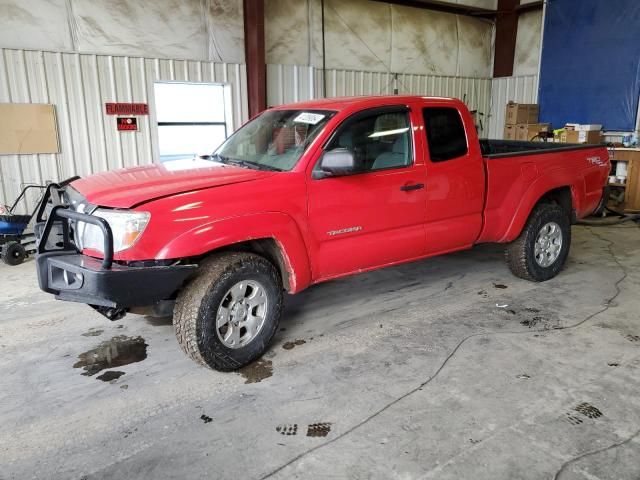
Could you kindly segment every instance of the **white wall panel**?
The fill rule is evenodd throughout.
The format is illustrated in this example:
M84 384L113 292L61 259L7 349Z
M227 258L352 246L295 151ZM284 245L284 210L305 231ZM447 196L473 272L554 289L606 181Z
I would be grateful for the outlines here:
M407 74L399 74L396 81L393 74L381 72L372 72L330 69L326 71L327 97L363 95L392 95L396 86L399 94L455 97L465 100L470 110L477 110L485 115L481 116L483 129L480 133L485 136L488 131L487 121L491 100L491 79L482 78L459 77ZM286 65L267 65L267 103L272 106L323 97L323 71L317 68Z
M153 82L172 80L229 83L232 97L232 122L235 129L248 119L245 64L224 64L201 61L184 61L150 58L0 49L0 103L50 103L55 104L61 150L60 154L22 155L0 155L0 203L9 205L17 196L24 185L64 179L74 175L84 176L102 171L151 163L157 156ZM134 102L149 103L151 116L138 116L139 132L116 132L115 116L104 115L105 102ZM33 208L35 199L30 197L22 209Z
M226 63L244 63L243 0L0 0L0 47L22 49L136 56L140 57L185 58Z
M325 0L325 23L326 67L335 69L439 75L452 75L476 77L487 77L491 76L493 22L484 19L366 0ZM267 63L278 64L322 66L321 0L269 0L269 8L265 10L265 34ZM494 2L480 0L490 7Z
M528 75L526 76L520 76L496 78L491 80L491 104L488 133L490 138L494 138L499 139L503 138L505 119L505 107L510 100L519 103L538 103L538 75Z
M514 57L513 76L537 75L539 68L539 58L540 54L543 13L542 9L521 13L518 18L517 36Z

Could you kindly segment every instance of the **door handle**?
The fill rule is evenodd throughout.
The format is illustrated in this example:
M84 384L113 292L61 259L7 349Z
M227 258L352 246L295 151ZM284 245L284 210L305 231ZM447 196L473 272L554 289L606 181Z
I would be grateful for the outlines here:
M401 192L402 191L410 191L422 189L426 186L422 183L418 183L416 184L404 185L400 187Z

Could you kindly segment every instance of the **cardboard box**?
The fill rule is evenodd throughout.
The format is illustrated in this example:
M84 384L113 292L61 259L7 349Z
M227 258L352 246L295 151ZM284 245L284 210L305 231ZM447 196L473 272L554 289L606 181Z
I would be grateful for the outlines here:
M503 138L506 140L516 140L516 126L514 125L505 125Z
M602 129L602 125L596 124L577 124L574 129L578 131L599 131Z
M535 123L533 124L524 124L516 125L516 140L523 141L528 141L539 140L540 133L544 132L548 132L550 128L550 124L546 123Z
M602 143L602 139L601 132L598 130L583 131L573 130L566 130L560 134L560 141L564 143L585 144L598 144Z
M505 120L505 125L530 124L538 123L539 108L537 104L521 104L510 102L506 105Z

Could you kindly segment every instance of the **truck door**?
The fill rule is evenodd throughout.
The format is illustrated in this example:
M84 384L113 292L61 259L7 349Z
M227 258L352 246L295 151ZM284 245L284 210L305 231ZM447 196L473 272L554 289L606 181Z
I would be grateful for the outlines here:
M427 254L433 254L471 246L477 238L482 228L482 215L485 183L484 178L484 167L474 126L469 115L466 122L458 109L451 106L434 106L423 109L424 132L426 133L426 218Z
M314 247L312 258L314 280L325 278L421 256L425 250L425 232L424 225L426 206L424 164L420 155L414 155L424 147L414 141L412 125L419 121L420 111L413 120L408 107L383 107L359 112L346 120L336 131L325 146L324 152L343 147L353 152L360 173L352 175L317 179L310 178L308 182L308 216Z

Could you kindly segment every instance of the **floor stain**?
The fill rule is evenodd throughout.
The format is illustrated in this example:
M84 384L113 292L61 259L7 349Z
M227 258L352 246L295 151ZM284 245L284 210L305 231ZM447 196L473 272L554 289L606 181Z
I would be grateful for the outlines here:
M204 414L203 413L200 417L200 418L205 424L210 423L212 422L212 418Z
M84 368L83 376L92 376L103 370L122 366L142 361L147 357L147 345L142 337L129 337L121 335L114 337L109 340L103 342L95 348L83 353L78 356L78 360L73 366L73 368Z
M488 297L488 293L484 290L481 290L476 293L484 298L486 298Z
M583 402L576 406L574 410L587 417L591 419L599 418L603 415L601 411L596 407L585 402Z
M258 383L267 378L272 376L273 372L272 362L269 360L258 360L238 370L238 373L245 378L245 384Z
M145 319L148 324L155 327L172 326L173 324L173 320L171 316L165 317L156 317L146 316Z
M306 437L326 437L331 430L331 423L327 422L323 422L321 423L316 423L308 425Z
M301 339L295 339L297 340L285 342L283 345L283 349L287 350L291 350L292 349L296 346L302 345L306 343L306 341Z
M625 336L626 339L632 342L640 342L640 336L630 334Z
M276 431L282 435L291 436L291 435L295 435L297 434L298 426L297 424L283 424L276 427Z
M501 284L497 284L495 283L493 284L494 288L499 289L507 289L508 287L507 285Z
M527 319L520 321L520 324L529 328L537 327L537 330L542 331L546 331L559 328L558 324L548 318L541 316L534 316L529 319Z
M578 417L573 415L570 413L566 413L564 419L568 422L573 425L578 425L583 423L583 420Z
M528 307L524 309L525 311L533 313L540 313L540 310L535 308L529 307Z
M606 364L609 366L612 367L618 367L620 364L616 362L610 362Z
M112 370L111 371L107 371L100 375L95 378L98 380L100 380L105 382L109 382L117 379L126 374L124 373L126 372Z
M521 324L528 327L528 328L532 328L534 327L545 320L543 317L535 316L530 319L526 319L521 321L520 324Z
M99 329L95 329L93 328L88 331L80 335L87 337L96 336L97 336L101 335L104 331L105 330Z

